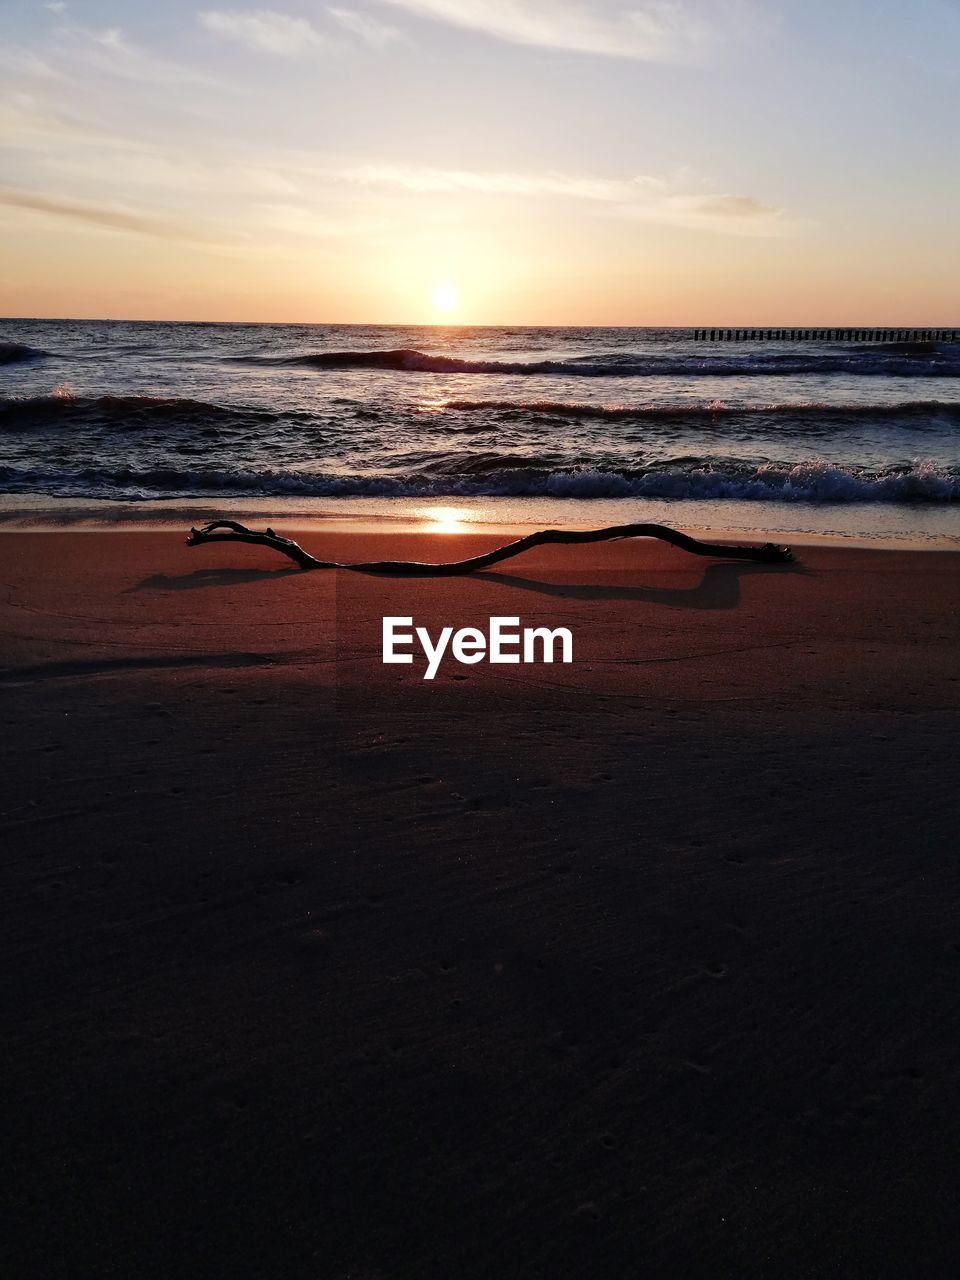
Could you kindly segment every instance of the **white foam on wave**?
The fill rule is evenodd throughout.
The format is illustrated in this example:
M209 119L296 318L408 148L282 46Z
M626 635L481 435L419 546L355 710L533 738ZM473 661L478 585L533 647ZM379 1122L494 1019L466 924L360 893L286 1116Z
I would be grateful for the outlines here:
M92 469L64 472L52 469L0 467L0 492L38 491L63 496L89 496L131 499L220 495L259 497L294 495L309 497L513 497L598 498L645 497L662 499L830 504L875 503L904 504L949 504L960 501L960 471L942 469L927 461L879 472L835 466L821 459L789 466L777 464L683 467L672 465L635 472L594 468L548 469L524 466L477 475L455 474L432 475L338 474L274 470L150 468Z

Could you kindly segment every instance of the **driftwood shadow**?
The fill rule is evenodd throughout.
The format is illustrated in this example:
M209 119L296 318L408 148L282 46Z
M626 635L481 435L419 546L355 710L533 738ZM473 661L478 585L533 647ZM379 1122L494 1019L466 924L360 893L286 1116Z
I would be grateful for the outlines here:
M615 600L662 604L677 607L704 610L723 610L737 607L740 602L740 582L743 577L769 573L812 576L811 571L794 562L789 564L712 564L706 568L700 581L694 587L650 587L625 583L613 584L552 583L505 573L482 572L472 575L477 579L535 593L569 599L591 601ZM627 571L617 571L625 575Z
M303 571L295 568L261 569L212 568L197 570L185 575L171 576L164 574L151 575L123 593L129 594L144 590L178 591L236 585L257 581L274 580L301 575Z
M616 600L655 603L693 609L716 610L736 608L740 601L740 579L745 576L788 573L810 576L811 571L795 562L786 564L724 563L707 565L699 582L693 587L652 587L627 583L603 584L549 582L513 574L479 570L463 577L554 597L590 601ZM258 569L210 568L179 576L156 574L127 589L127 594L145 590L179 591L228 586L300 576L306 571L295 568ZM410 572L403 575L407 580L444 581L434 574ZM363 568L361 576L396 580L396 575ZM617 575L625 578L630 571L621 570Z

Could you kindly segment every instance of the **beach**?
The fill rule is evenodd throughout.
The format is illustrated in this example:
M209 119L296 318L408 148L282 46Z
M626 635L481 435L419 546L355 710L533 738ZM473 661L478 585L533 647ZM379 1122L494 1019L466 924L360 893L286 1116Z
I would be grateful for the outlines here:
M706 0L364 0L359 4L160 6L48 0L0 5L0 227L0 913L5 1185L0 1280L953 1280L960 1275L960 770L960 238L956 233L958 3L855 7Z
M7 1276L309 1275L335 1278L948 1276L956 1263L958 968L956 805L960 553L809 543L791 566L716 562L646 541L538 549L487 574L446 580L300 571L262 547L184 545L186 529L2 531L4 965L8 985ZM504 616L573 633L573 662L526 666L442 663L436 677L381 661L381 618L408 615L432 632ZM302 530L281 528L328 559L456 559L498 544L497 534Z

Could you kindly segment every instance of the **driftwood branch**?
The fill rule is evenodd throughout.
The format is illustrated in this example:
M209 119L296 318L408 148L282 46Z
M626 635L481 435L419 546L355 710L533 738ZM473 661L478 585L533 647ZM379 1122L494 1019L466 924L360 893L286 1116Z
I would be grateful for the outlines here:
M235 521L221 520L191 530L186 545L193 546L216 542L242 542L266 546L290 558L302 569L341 569L374 574L418 576L456 576L478 571L511 558L533 547L550 544L581 544L640 537L657 538L698 556L769 563L791 562L794 556L789 548L770 543L759 546L740 546L703 542L664 525L649 523L631 524L585 531L541 530L482 555L459 561L444 563L425 563L410 561L387 561L340 563L319 560L301 548L296 542L277 534L269 528L262 532L251 530Z

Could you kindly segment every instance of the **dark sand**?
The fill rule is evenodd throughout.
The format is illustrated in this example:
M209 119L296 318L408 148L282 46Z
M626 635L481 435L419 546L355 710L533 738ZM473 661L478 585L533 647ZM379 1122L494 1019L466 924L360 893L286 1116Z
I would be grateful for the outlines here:
M648 542L540 550L473 580L394 580L294 571L256 547L184 548L180 533L3 533L1 537L3 744L4 1157L8 1224L0 1248L4 1277L317 1277L334 1280L694 1277L949 1277L960 1267L957 1197L960 1142L960 862L957 835L960 555L809 548L796 569L706 562ZM381 614L410 613L433 630L502 614L574 630L572 667L445 667L431 685L417 669L380 665ZM304 544L337 557L467 555L489 539L308 534Z

